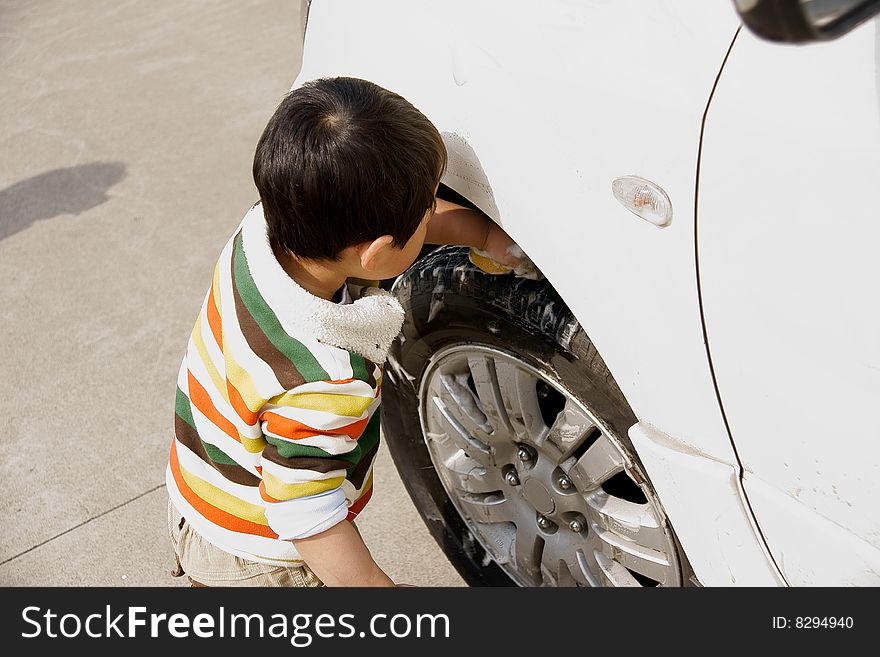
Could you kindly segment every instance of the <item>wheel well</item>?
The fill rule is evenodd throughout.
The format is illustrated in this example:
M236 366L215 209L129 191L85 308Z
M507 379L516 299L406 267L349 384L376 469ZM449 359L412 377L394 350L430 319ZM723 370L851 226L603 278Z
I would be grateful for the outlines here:
M465 197L441 182L436 193L437 198L463 206L479 212L482 212L478 207ZM413 266L430 254L431 254L443 245L425 244L413 264ZM396 279L385 279L380 282L380 288L390 291Z
M438 187L436 197L443 200L463 206L476 211L482 213L482 210L464 196L454 190L441 182ZM417 262L440 247L442 245L425 244L416 261Z

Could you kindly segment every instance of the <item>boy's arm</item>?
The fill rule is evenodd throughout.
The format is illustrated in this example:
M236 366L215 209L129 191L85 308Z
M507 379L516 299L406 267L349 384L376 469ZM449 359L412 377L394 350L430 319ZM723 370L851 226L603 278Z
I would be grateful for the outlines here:
M516 243L502 229L483 213L437 198L436 203L436 211L428 224L425 242L431 244L451 244L471 247L488 253L491 258L497 262L513 267L519 264L519 259L508 253L507 249Z
M350 522L343 521L325 531L307 538L293 541L301 556L324 584L329 587L340 586L393 587L394 583L377 565L356 529Z
M367 382L359 379L348 379L341 381L319 381L303 384L270 400L260 412L261 428L268 444L262 449L260 494L265 504L265 515L271 529L283 540L291 541L309 566L327 586L394 586L392 582L376 564L353 525L346 519L354 517L369 497L372 478L367 476L378 447L378 381Z

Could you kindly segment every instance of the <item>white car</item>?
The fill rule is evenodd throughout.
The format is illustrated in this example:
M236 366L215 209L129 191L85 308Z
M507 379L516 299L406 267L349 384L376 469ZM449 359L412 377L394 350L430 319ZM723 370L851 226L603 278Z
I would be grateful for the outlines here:
M547 278L539 281L485 274L470 264L466 249L444 248L428 253L394 284L409 317L385 369L383 431L409 492L434 536L469 583L496 585L880 585L880 279L878 193L880 161L880 23L870 18L880 2L865 0L562 0L520 2L479 0L318 0L310 5L300 81L339 74L369 79L406 97L440 128L450 155L441 193L484 211L513 237Z

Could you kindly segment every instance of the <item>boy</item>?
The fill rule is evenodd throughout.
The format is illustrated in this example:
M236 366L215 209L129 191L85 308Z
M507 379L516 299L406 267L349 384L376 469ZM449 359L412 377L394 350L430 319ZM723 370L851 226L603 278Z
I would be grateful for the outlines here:
M352 522L371 496L372 466L378 447L382 363L403 322L403 309L390 292L347 284L348 279L391 279L414 263L424 243L451 243L482 249L500 263L517 264L506 252L513 241L496 225L481 214L434 198L446 161L446 149L434 125L402 97L361 79L338 78L315 80L288 94L271 118L256 148L253 171L260 198L222 251L179 371L174 435L166 477L169 494L169 527L178 562L177 576L187 572L193 585L360 586L395 585L374 561Z

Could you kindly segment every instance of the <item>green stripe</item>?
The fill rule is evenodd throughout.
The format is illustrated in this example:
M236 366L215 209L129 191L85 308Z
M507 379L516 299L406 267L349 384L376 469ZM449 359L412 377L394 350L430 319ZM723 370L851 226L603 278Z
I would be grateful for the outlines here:
M347 476L350 480L362 458L370 453L373 448L376 447L380 439L380 414L378 410L372 416L365 429L357 441L357 448L351 454L357 454L357 459L347 471Z
M291 361L307 382L327 380L332 377L322 368L309 349L285 332L275 314L259 292L250 272L242 247L242 236L240 232L235 239L233 249L233 282L247 310L272 344L287 358Z
M220 464L231 465L240 465L219 448L202 440L202 444L208 457L213 461Z
M189 399L185 393L179 388L177 388L175 403L175 413L190 426L195 429L195 423L193 418Z
M360 460L361 454L359 447L357 447L351 452L344 454L333 455L320 448L311 446L301 445L272 436L266 435L265 437L268 443L273 445L277 448L279 455L285 458L304 457L331 458L343 460L356 464Z
M364 431L358 440L358 445L366 455L380 440L380 412L378 409L372 416Z
M358 379L366 382L370 382L370 371L367 366L366 361L364 358L352 352L349 352L350 358L350 363L352 371L352 378Z
M363 460L354 467L348 470L348 479L357 488L361 488L367 475L371 457L377 452L380 438L380 414L377 410L373 415L364 431L358 440L358 446Z

